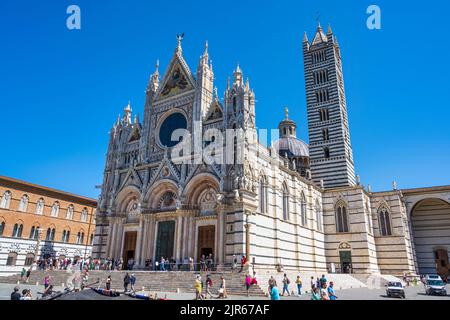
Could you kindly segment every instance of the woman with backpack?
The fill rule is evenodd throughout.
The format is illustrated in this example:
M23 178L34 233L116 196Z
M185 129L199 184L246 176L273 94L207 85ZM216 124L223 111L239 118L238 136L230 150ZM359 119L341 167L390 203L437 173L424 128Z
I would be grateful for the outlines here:
M284 297L284 293L287 292L288 296L290 296L289 287L290 282L289 278L288 278L286 273L285 273L282 281L283 285L282 297L283 295Z

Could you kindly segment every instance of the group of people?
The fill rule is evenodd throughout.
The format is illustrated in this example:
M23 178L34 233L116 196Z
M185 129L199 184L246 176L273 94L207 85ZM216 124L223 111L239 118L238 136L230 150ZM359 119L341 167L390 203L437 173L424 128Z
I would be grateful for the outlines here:
M328 283L328 282L324 274L321 278L314 279L314 277L311 277L311 300L336 300L337 298L334 288L334 284L332 281ZM280 300L280 294L278 288L277 283L273 275L268 282L268 292L270 296L271 300ZM282 291L281 296L285 295L286 292L289 297L291 295L291 291L289 290L289 286L291 282L287 275L288 274L284 274L282 281L283 287ZM303 284L300 275L298 275L295 282L297 289L297 296L301 296Z
M209 254L208 257L205 257L205 255L202 255L200 259L200 271L206 272L208 271L212 271L214 266L213 254Z
M21 294L19 286L15 286L17 287L14 287L13 291L11 294L11 300L33 300L33 297L31 291L28 289L23 289Z
M226 283L226 282L223 276L220 277L218 293L217 297L212 294L210 290L213 286L213 282L211 276L207 274L205 283L203 283L201 275L197 275L196 277L194 286L195 290L195 300L204 300L210 298L215 298L222 299L227 298ZM205 287L205 291L204 293L204 289Z

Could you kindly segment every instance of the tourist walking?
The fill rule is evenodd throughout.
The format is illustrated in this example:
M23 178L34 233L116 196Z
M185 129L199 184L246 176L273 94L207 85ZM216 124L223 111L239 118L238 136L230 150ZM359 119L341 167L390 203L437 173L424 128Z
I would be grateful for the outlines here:
M135 289L136 277L134 273L133 274L132 273L130 277L130 281L131 291L134 292L135 292Z
M22 268L21 275L21 280L19 281L23 282L26 272L26 269L24 268Z
M337 296L335 294L334 287L334 283L331 281L327 289L329 298L329 300L336 300L337 298Z
M316 281L315 283L314 278L315 277L311 276L310 284L311 288L311 293L313 293L315 288L316 288Z
M219 277L221 278L219 288L219 298L227 298L226 282L223 276Z
M196 296L195 295L195 300L202 300L202 289L201 276L199 275L197 275L195 280L195 284L194 284Z
M250 274L248 273L245 278L245 285L247 293L247 297L249 296L249 292L251 285L251 279L252 281Z
M323 276L319 279L320 285L321 288L325 283L326 286L327 280L325 276L326 275L321 275Z
M31 267L27 270L26 275L26 277L25 282L28 283L31 273Z
M298 275L296 280L297 290L298 291L297 294L299 296L301 296L302 292L301 294L302 286L302 282L300 278L300 275Z
M125 293L128 292L128 286L130 282L130 277L128 271L125 275L123 280L124 284L124 291Z
M106 288L107 290L111 290L111 281L112 283L111 275L108 275L107 279L106 280Z
M284 293L287 292L288 296L290 296L289 287L290 282L289 278L288 278L286 273L285 273L282 281L283 285L283 287L282 294L280 295L284 296Z
M210 298L213 298L213 296L211 292L210 293L210 289L213 285L213 283L210 275L207 275L206 283L205 287L206 287L205 297L206 299L209 295Z

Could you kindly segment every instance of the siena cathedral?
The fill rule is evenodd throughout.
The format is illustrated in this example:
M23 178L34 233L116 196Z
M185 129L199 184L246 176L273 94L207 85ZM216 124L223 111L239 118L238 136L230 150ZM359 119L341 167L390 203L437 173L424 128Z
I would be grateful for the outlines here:
M360 184L359 176L355 175L340 48L331 28L325 33L320 24L311 42L305 33L302 46L304 63L309 144L302 141L296 132L297 125L280 106L279 137L268 145L262 143L256 129L255 93L238 65L228 80L223 99L219 97L214 85L214 74L207 43L193 74L183 57L181 35L165 74L160 79L158 64L147 85L143 120L132 114L130 103L111 128L103 183L97 211L97 223L93 251L94 257L135 261L137 268L144 268L146 262L172 259L181 264L193 259L195 263L211 254L215 265L226 266L245 255L254 268L261 270L275 270L279 268L302 271L375 274L438 273L445 276L449 273L450 227L450 186L399 190L394 181L391 190L376 192ZM181 148L200 136L200 149L228 144L232 147L212 149L213 161L194 148ZM189 133L177 137L177 132Z

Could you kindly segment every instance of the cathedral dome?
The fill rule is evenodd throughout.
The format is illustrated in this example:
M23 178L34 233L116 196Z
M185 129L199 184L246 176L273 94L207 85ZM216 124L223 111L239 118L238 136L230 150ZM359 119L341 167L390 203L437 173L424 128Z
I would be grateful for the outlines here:
M278 151L280 155L284 157L287 153L288 158L295 157L309 157L309 148L307 144L301 140L291 136L292 137L284 137L278 140L273 142L273 147Z
M309 157L309 148L307 144L301 140L297 138L296 133L297 126L295 122L289 118L288 113L288 109L289 108L285 107L285 118L280 122L279 127L279 131L280 139L272 143L272 145L278 152L282 157L295 158L300 157L304 158Z

